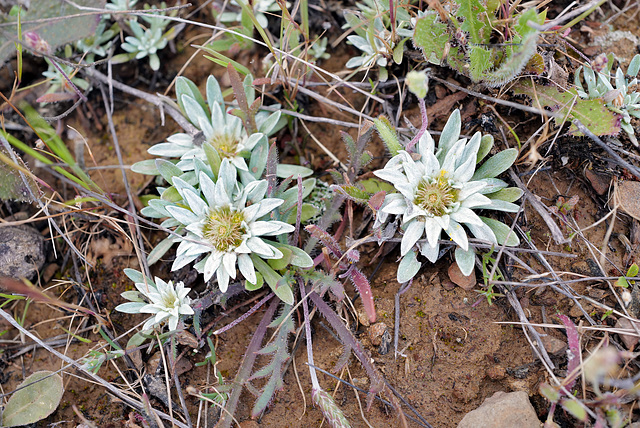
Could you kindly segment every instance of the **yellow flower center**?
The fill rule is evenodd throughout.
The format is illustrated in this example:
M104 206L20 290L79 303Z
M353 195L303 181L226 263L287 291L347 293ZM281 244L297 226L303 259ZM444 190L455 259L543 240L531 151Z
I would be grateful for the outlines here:
M219 153L221 158L232 158L236 156L238 147L238 141L231 135L227 133L220 134L215 134L210 138L209 142Z
M434 180L423 179L417 186L416 193L413 203L422 208L434 216L441 216L447 213L447 208L457 201L458 191L451 186L446 178L444 173L441 173L440 177Z
M162 301L163 306L167 308L173 308L175 305L177 301L177 296L174 291L169 293L163 296Z
M219 251L224 252L238 247L242 243L243 237L246 231L243 225L244 215L241 211L236 211L229 207L221 207L210 211L203 227L202 233L204 238L215 248Z

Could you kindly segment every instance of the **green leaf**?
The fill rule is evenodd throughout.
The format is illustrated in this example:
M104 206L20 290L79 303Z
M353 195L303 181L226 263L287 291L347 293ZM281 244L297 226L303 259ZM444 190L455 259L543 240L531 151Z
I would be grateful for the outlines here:
M539 391L542 396L548 400L553 403L557 403L560 399L560 395L558 389L552 386L545 382L542 382L539 387Z
M485 72L479 80L484 81L489 87L496 87L504 85L514 79L525 67L531 58L536 52L537 48L538 32L536 31L527 35L524 39L514 38L506 51L506 55L496 70L489 71Z
M161 195L161 199L166 201L178 203L178 202L182 201L182 197L179 193L175 187L171 186L163 191Z
M500 174L508 169L514 162L518 155L518 150L514 148L510 148L502 151L491 157L478 168L471 179L471 181L480 180L480 179L497 177Z
M279 248L283 255L280 259L268 259L267 262L274 270L278 271L286 269L290 262L292 256L292 252L286 248Z
M393 59L396 64L401 64L403 58L404 50L404 46L407 40L410 40L407 38L403 38L393 49Z
M294 304L294 296L290 282L288 276L283 276L278 282L276 286L273 290L277 297L285 303L292 305Z
M485 44L489 42L491 28L488 21L488 16L486 8L479 0L457 0L454 2L460 5L455 15L463 20L461 27L462 30L469 33L469 40L475 44Z
M127 351L142 345L147 339L148 341L148 336L144 334L141 332L136 332L128 341L126 347Z
M37 199L42 194L32 174L25 163L22 160L19 155L14 152L4 138L0 137L3 141L0 144L0 200L14 200L24 202L33 202L32 193ZM9 154L8 150L12 151Z
M257 179L261 178L264 172L266 166L269 147L268 143L268 139L265 137L259 141L253 149L251 153L251 157L248 165L250 173Z
M385 191L387 193L391 193L395 192L395 188L392 185L377 178L369 178L371 179L361 180L357 182L365 191L373 195L381 191Z
M515 95L526 95L533 100L535 107L548 108L560 117L553 118L557 126L565 121L571 122L576 118L592 132L597 135L617 135L621 129L621 115L612 112L601 98L586 100L579 97L575 89L561 92L556 86L546 86L538 85L532 86L531 82L521 82L513 88ZM573 123L569 128L569 133L575 136L582 136Z
M155 159L155 164L157 169L160 174L169 184L173 185L173 177L182 175L183 171L172 162L164 159Z
M374 119L374 123L379 134L384 143L392 156L394 156L398 154L400 150L403 150L403 147L400 143L395 129L387 118L381 115L378 119Z
M565 399L561 401L561 406L572 415L577 419L584 422L587 420L587 416L586 409L577 401L573 399Z
M629 267L629 268L626 276L631 277L636 277L638 274L640 269L639 268L638 264L634 263Z
M39 371L34 373L26 379L17 387L17 391L12 395L4 409L3 416L3 427L10 427L26 425L42 420L54 412L57 408L60 402L64 392L62 377L56 373L49 371Z
M294 297L291 288L288 284L282 284L281 281L283 277L277 273L261 258L254 254L250 255L255 267L262 275L264 279L275 294L285 303L293 305L294 301Z
M423 17L417 19L413 39L415 46L421 49L426 60L432 64L441 65L445 58L446 54L446 47L449 42L449 37L447 31L447 25L439 21L437 12L427 11Z
M496 199L501 200L507 202L514 202L518 200L522 196L524 192L520 189L515 187L511 187L507 188L501 189L493 193L487 194L485 195L491 199Z
M309 268L313 266L313 261L311 257L306 252L301 249L297 247L275 241L269 243L274 246L280 250L286 249L290 251L291 255L290 264L298 267L305 268Z
M146 175L159 175L159 172L157 168L155 163L155 159L149 159L134 163L131 167L131 170L134 172Z
M471 247L466 251L460 247L457 247L455 251L455 259L458 266L460 270L463 275L467 276L471 275L474 269L475 261L475 250Z
M309 177L313 174L313 170L302 166L289 164L278 164L277 168L276 177L284 179L293 176L293 178L297 178L299 174L303 178Z
M264 280L262 275L260 272L256 272L256 279L257 279L255 284L251 283L249 280L245 280L245 289L248 291L254 291L260 289L264 284Z
M144 275L140 272L134 269L129 268L125 268L123 271L124 273L132 282L137 283L144 283L145 281Z
M469 73L472 80L476 82L481 81L487 70L493 67L492 56L492 52L482 46L474 46L470 48L469 65Z
M307 203L303 203L302 207L301 218L301 223L303 223L314 217L319 213L319 209L312 205ZM289 214L286 219L286 222L293 225L296 221L297 215L298 210L296 206Z
M182 76L177 79L175 88L177 101L180 108L182 112L186 112L186 110L182 98L183 95L187 95L198 103L202 107L203 111L210 113L208 106L203 97L199 89L192 81Z
M341 185L332 185L331 189L338 194L347 198L354 201L354 202L364 204L370 199L371 195L367 192L363 190L356 185L350 185L345 184Z
M498 244L502 245L511 246L517 246L520 242L517 236L515 231L511 231L511 228L500 221L480 216L481 220L491 228L495 235L497 240Z
M156 245L153 249L148 255L147 260L148 265L152 265L162 258L173 245L174 243L174 236L169 236L171 237L166 238Z
M283 194L279 196L285 201L281 206L280 211L285 212L293 207L297 205L298 197L298 186L296 185L282 193ZM316 179L314 178L308 178L302 182L303 191L302 196L303 199L307 197L312 192L315 187Z
M421 263L417 261L417 254L415 250L411 250L403 257L398 266L397 277L397 281L401 284L413 279L421 267Z
M624 277L619 277L616 281L614 285L619 287L626 288L624 289L629 288L629 284L626 278Z
M202 145L206 157L209 164L216 180L218 175L219 169L221 164L221 160L220 156L218 152L212 144L207 141Z

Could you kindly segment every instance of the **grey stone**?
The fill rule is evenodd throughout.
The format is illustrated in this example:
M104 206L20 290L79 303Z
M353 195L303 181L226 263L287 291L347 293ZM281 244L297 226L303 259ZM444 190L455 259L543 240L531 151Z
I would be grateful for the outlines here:
M492 396L486 399L481 406L465 415L461 422L458 424L458 428L540 428L541 424L531 403L526 392L522 391L507 393L499 391Z
M27 226L11 226L7 227L0 227L0 275L11 277L17 279L23 278L33 279L39 269L41 269L45 262L44 245L44 239L37 230Z

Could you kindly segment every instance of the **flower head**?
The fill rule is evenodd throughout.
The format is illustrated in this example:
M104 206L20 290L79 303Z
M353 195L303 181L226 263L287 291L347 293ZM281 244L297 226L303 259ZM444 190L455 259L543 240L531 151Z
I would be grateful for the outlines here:
M368 68L377 65L380 67L386 67L388 63L388 58L391 58L394 44L391 38L391 33L385 28L381 19L376 17L370 30L365 36L355 35L348 36L347 39L357 48L362 51L361 56L352 58L347 62L346 67L351 68L361 67Z
M240 118L227 112L219 84L213 76L209 76L206 86L207 99L205 103L195 85L187 79L182 77L178 79L176 86L177 99L187 119L202 131L203 141L198 142L190 134L178 133L171 136L164 142L155 145L148 150L151 155L181 158L177 165L184 172L195 170L195 160L207 161L206 146L216 151L219 158L228 160L238 170L243 182L253 181L262 175L268 147L267 136L276 131L280 116L280 112L269 114L265 112L257 112L256 117L257 133L249 134L244 127ZM250 165L247 164L246 158L251 158Z
M148 56L151 68L155 71L159 69L160 64L160 60L156 52L165 48L169 40L165 35L164 31L169 22L161 17L145 16L144 19L151 25L145 29L135 20L130 20L129 25L134 35L125 37L125 43L121 44L122 49L133 55L135 59L141 59Z
M464 273L470 274L473 269L473 250L470 246L464 226L477 238L494 243L499 242L493 229L494 223L477 215L473 209L490 209L513 212L517 211L519 207L509 201L498 199L500 190L507 187L505 181L494 178L512 164L518 151L508 150L500 153L494 157L495 161L487 168L476 170L479 149L493 142L491 137L484 139L478 131L469 141L465 138L460 139L460 114L456 109L445 126L436 153L434 141L426 131L418 142L418 153L412 153L402 150L388 162L384 169L374 172L376 176L393 184L399 193L388 194L378 212L376 226L385 223L389 215L401 216L401 222L404 233L401 243L401 256L404 257L417 246L422 254L434 263L438 259L440 247L439 240L442 230L460 247L456 252L456 260Z
M144 323L143 330L147 330L164 323L168 324L171 332L176 329L181 316L194 314L191 304L191 299L187 296L191 288L185 288L183 283L179 282L174 285L172 281L166 282L156 276L155 281L144 277L141 273L131 269L125 269L125 274L135 282L136 291L125 292L121 295L131 301L117 306L116 310L126 313L144 313L155 314Z
M610 110L621 115L621 127L628 135L633 144L637 146L638 142L635 136L635 131L631 123L631 116L640 118L640 92L635 90L639 82L637 76L640 70L640 53L631 60L626 73L618 66L614 76L609 76L611 62L605 62L606 56L596 58L592 63L592 67L584 66L584 79L587 86L586 91L581 82L582 66L576 71L574 79L578 95L584 99L591 99L602 98ZM612 77L615 84L615 89L611 82Z
M204 255L194 266L203 275L206 282L216 273L219 287L223 293L227 290L230 278L236 279L236 265L244 278L255 284L257 280L254 264L251 257L259 257L263 259L281 259L283 254L274 243L264 237L292 233L295 228L289 224L279 221L262 219L268 214L285 202L279 198L264 198L267 188L266 180L253 181L244 187L237 182L236 170L227 158L221 164L216 183L205 171L199 171L197 188L178 177L173 177L173 184L182 198L181 204L168 204L164 208L186 231L186 235L180 240L172 270L177 270Z

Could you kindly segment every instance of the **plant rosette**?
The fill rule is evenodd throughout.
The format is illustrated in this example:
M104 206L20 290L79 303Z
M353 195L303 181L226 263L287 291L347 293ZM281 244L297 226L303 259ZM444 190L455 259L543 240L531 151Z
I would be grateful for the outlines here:
M205 162L209 162L214 169L219 165L222 159L227 159L238 171L241 179L245 184L261 177L265 168L268 149L268 136L278 130L281 115L279 111L270 114L263 111L257 113L255 117L258 133L248 133L239 117L233 115L225 110L224 99L219 85L215 77L209 75L206 85L206 102L193 82L183 77L178 78L176 85L177 102L188 120L203 132L204 142L200 143L191 135L184 133L179 133L169 136L165 142L154 145L148 151L151 155L172 158L180 158L176 165L184 172L195 170L196 159ZM159 174L152 161L142 161L133 166L134 171L149 174ZM253 103L255 95L252 90L248 91L245 80L245 90L249 104Z
M131 314L146 313L155 315L149 318L143 326L143 332L167 323L170 331L176 330L180 320L183 316L195 314L191 306L191 299L187 296L191 288L185 288L183 283L179 282L174 285L172 281L166 282L157 277L153 281L134 269L125 269L124 273L134 282L137 291L125 291L120 295L130 301L119 305L114 309L120 312Z
M640 118L640 92L635 90L639 82L637 76L640 70L640 54L636 54L630 62L626 75L619 66L614 76L610 77L610 70L612 63L606 56L602 55L596 58L592 63L595 69L600 63L604 63L604 70L596 72L593 68L587 66L578 68L575 74L574 79L578 95L584 99L593 99L602 98L605 102L608 109L621 115L621 127L627 134L634 145L639 146L631 120L631 116ZM583 70L586 90L582 84L580 75ZM615 84L615 89L611 82L612 77Z
M244 186L238 183L235 169L228 159L222 159L216 183L205 171L199 171L197 188L178 177L173 178L173 185L182 200L176 203L165 202L157 206L187 233L176 239L180 243L176 251L176 256L171 269L175 271L203 256L193 267L204 276L205 281L209 281L215 273L220 291L226 292L230 279L236 279L236 267L245 279L252 284L262 283L256 274L256 263L261 268L265 263L260 259L273 260L280 260L284 258L283 251L291 256L290 246L264 238L294 232L295 227L284 222L269 219L268 215L283 204L285 200L278 198L265 198L268 185L266 180L256 180ZM301 267L309 267L308 256L301 264L299 254L294 257L287 257L286 261Z
M496 177L510 167L517 157L517 149L503 150L490 158L476 170L476 167L489 152L494 143L491 135L482 136L479 131L470 139L460 138L461 122L458 109L449 118L442 132L437 150L434 141L427 131L423 134L417 143L417 153L400 150L383 169L373 172L376 176L391 183L398 192L387 195L377 214L376 227L381 227L391 214L399 218L403 235L401 242L401 260L396 277L401 284L414 277L420 267L417 257L416 249L431 262L436 262L440 252L440 235L444 230L456 245L455 259L463 274L470 275L474 268L475 252L468 239L467 230L476 238L493 244L516 245L520 242L507 225L499 221L480 216L473 211L487 209L508 212L518 212L519 206L513 203L523 194L519 188L508 188L507 183Z

